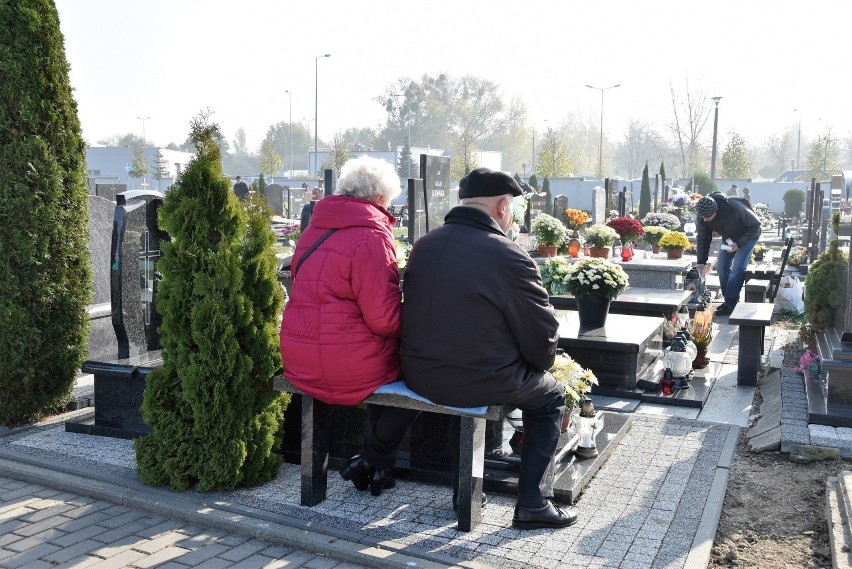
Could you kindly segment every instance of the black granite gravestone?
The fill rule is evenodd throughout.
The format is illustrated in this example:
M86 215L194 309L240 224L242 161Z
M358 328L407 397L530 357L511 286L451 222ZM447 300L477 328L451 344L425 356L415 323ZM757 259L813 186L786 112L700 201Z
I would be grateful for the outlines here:
M88 308L90 328L88 351L88 359L116 355L117 346L111 318L110 269L110 249L115 203L107 199L91 195L88 197L89 215L89 246L92 268L94 293L91 304Z
M423 154L420 159L421 178L423 182L426 210L426 232L444 224L444 218L451 208L456 205L449 188L450 176L450 157L427 155Z
M424 183L422 179L412 179L408 179L408 241L412 244L419 238L427 233L426 199L424 189Z
M333 195L336 185L337 175L335 169L324 169L324 196Z
M279 216L284 216L284 197L285 187L278 184L271 184L265 187L265 198L274 215Z
M168 235L158 227L157 212L163 201L163 193L139 190L118 194L113 228L110 273L111 285L112 318L118 343L118 358L128 358L161 348L157 329L161 323L161 317L156 311L154 301L157 282L155 266L161 255L160 242L168 240Z
M116 201L116 194L127 191L127 184L95 184L95 195L114 202Z

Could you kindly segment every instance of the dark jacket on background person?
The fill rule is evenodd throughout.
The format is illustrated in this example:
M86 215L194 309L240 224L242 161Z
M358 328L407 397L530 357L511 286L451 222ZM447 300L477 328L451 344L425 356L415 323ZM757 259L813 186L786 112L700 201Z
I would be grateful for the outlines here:
M554 362L558 337L558 324L535 262L524 251L511 241L488 215L474 208L459 206L448 212L444 224L416 241L407 265L404 281L403 326L400 354L404 380L411 389L438 404L457 406L473 406L501 404L534 387Z
M697 215L697 264L707 264L713 232L719 233L723 241L729 238L740 246L750 240L757 239L761 233L761 221L742 198L732 198L718 192L714 192L708 195L716 202L718 208L715 218L709 222L705 222L701 217Z
M283 313L280 341L285 377L300 389L327 404L356 405L379 387L400 378L399 360L397 350L400 331L401 298L398 270L392 230L395 220L387 211L371 201L347 196L329 196L317 203L311 222L298 241L292 264L294 270L305 252L329 229L339 229L308 256L293 277L292 293Z

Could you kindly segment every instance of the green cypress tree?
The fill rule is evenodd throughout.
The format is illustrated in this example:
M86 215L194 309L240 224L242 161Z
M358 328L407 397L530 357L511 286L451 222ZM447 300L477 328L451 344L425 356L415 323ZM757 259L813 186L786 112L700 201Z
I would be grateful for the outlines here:
M537 190L538 190L539 186L538 185L538 180L535 174L532 174L529 178L529 182L528 180L529 185Z
M644 218L647 213L651 211L651 192L649 176L649 169L647 161L643 170L640 195L639 212L639 219Z
M260 175L257 181L257 192L261 194L261 195L265 195L267 184L264 177L263 173L260 173Z
M660 174L661 182L662 183L664 184L666 180L666 174L664 166L664 162L661 162L659 173Z
M549 177L545 177L543 181L543 191L545 194L545 213L552 216L562 219L563 215L555 215L553 208L553 200L552 195L550 189L550 184Z
M0 424L12 425L31 422L65 403L73 386L75 375L86 355L88 332L87 308L92 292L87 223L88 218L85 149L70 83L57 10L52 0L0 1Z
M194 486L201 492L263 482L274 475L280 460L272 452L286 399L272 391L271 376L280 366L276 331L283 296L275 276L274 240L269 223L270 213L259 196L248 202L247 212L231 190L230 181L223 175L220 150L216 142L221 136L217 125L208 124L206 113L192 121L191 137L199 152L172 187L160 211L160 225L172 238L164 247L158 269L162 275L156 300L164 321L160 329L163 349L163 366L148 375L142 412L153 433L135 440L139 476L145 482L181 490Z

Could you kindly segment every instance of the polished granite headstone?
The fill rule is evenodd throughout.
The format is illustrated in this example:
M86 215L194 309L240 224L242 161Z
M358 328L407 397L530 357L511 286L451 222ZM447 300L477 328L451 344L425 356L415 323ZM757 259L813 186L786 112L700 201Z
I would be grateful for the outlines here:
M420 173L423 180L423 190L425 202L426 220L426 225L425 229L427 232L443 225L445 216L458 202L457 191L450 191L450 170L451 162L449 157L421 154L420 159Z
M279 216L284 216L285 187L278 184L268 184L265 189L265 198L274 215Z
M691 294L688 290L671 290L655 288L644 288L631 286L610 303L610 313L642 316L670 318L673 312L677 312L690 300ZM576 310L576 299L569 295L552 295L549 300L556 309Z
M89 216L88 226L89 232L89 249L92 267L93 283L93 297L91 303L87 308L90 327L87 355L88 359L92 359L107 356L114 356L117 352L117 344L111 317L110 288L110 270L111 238L114 216L115 202L89 194L88 198Z
M122 359L140 355L160 348L158 328L163 321L155 307L156 286L156 263L161 255L160 243L168 240L168 235L158 227L157 213L163 201L163 194L139 190L118 194L113 227L110 270L111 286L112 317L118 344L118 358Z
M302 209L306 203L310 202L310 190L307 191L300 187L298 188L289 188L287 191L287 206L288 212L287 217L290 219L300 219Z

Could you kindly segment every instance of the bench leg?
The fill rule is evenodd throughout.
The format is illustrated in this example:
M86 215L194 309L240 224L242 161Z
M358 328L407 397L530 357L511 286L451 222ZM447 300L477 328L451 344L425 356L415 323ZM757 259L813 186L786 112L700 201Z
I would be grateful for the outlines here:
M458 502L458 531L470 531L480 523L482 518L482 508L481 504L484 472L485 428L486 419L469 417L454 417L453 426L453 431L458 433L458 444L454 444L453 466L456 473L456 479L454 485L457 490Z
M329 461L330 427L329 417L330 413L330 406L306 395L302 395L301 472L301 504L305 506L312 506L323 502L327 495L327 473Z
M763 326L748 326L740 325L739 336L737 382L737 386L756 386L762 351L763 343L762 339L763 333Z

